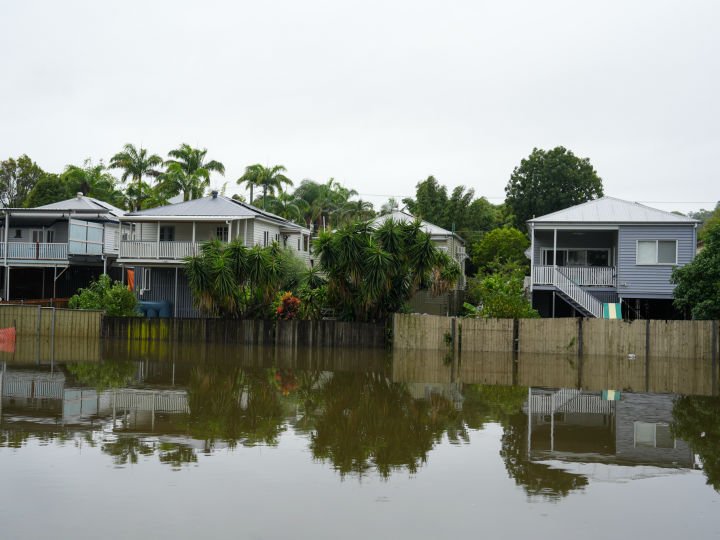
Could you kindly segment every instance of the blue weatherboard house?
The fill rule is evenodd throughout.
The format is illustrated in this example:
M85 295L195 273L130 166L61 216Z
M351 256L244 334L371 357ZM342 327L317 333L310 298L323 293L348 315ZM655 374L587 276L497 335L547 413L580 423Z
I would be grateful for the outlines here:
M672 306L674 285L670 281L672 270L691 262L696 252L696 233L698 222L688 217L611 197L604 197L527 221L532 247L527 251L531 261L530 285L533 305L544 317L576 316L613 318L621 315L626 318L674 319L682 317Z

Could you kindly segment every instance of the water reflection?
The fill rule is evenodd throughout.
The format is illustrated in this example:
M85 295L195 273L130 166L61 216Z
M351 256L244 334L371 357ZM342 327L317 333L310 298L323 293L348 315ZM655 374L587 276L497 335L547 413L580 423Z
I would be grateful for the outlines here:
M376 474L385 479L396 473L417 474L439 444L469 445L473 435L490 423L502 427L499 454L510 477L529 496L556 500L587 487L594 475L585 465L595 463L617 466L623 479L691 469L701 463L710 484L720 490L720 402L718 398L623 392L617 402L586 385L576 385L579 365L558 357L544 373L539 362L516 362L510 355L477 355L449 361L437 353L414 352L390 358L382 351L188 347L143 344L142 350L111 342L100 358L82 362L57 361L5 362L0 385L0 447L23 448L30 439L47 444L82 444L101 449L115 467L128 467L151 459L177 470L198 465L200 454L246 446L276 446L287 431L303 438L314 460L331 465L341 477Z

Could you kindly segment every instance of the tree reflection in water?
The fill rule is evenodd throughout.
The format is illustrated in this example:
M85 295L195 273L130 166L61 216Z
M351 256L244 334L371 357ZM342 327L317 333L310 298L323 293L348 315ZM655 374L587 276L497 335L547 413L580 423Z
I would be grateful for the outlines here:
M675 401L673 409L673 435L687 442L700 459L708 482L716 491L720 491L720 397L682 396Z
M373 469L386 478L395 470L406 469L413 474L427 459L427 454L440 439L448 426L452 426L452 432L457 433L459 413L448 399L435 394L428 400L414 400L404 385L388 381L383 375L372 373L336 373L326 383L319 387L310 400L313 409L305 411L312 419L311 423L314 429L310 435L310 447L314 458L331 462L341 475L354 474L362 475Z
M528 422L526 414L514 414L502 422L503 430L501 454L509 475L515 480L516 484L522 487L529 496L541 496L551 499L558 499L567 495L572 491L583 488L589 483L585 476L575 474L540 463L536 463L530 460L527 451Z
M221 441L233 447L239 443L249 447L257 444L276 445L280 434L284 430L285 416L280 392L274 383L275 370L245 370L231 364L222 363L196 367L191 374L188 390L188 402L190 410L188 421L189 432L194 437L205 441L208 448L212 447L216 441Z

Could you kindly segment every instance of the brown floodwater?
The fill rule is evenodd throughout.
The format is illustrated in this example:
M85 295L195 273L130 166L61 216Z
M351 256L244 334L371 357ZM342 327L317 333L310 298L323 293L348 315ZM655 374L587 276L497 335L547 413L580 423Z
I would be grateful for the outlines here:
M720 538L720 403L704 362L680 364L669 359L646 365L624 358L577 358L470 354L457 359L433 352L392 353L374 350L288 349L172 345L153 343L42 343L21 340L15 353L0 353L0 537L4 539L187 538L519 538Z

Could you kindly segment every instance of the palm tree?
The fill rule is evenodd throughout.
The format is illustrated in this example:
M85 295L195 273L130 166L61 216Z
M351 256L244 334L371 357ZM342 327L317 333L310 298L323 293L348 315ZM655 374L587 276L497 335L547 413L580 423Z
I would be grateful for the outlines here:
M128 143L124 146L123 150L112 157L109 164L109 168L115 168L124 170L120 180L124 182L131 178L136 184L137 190L137 194L135 202L135 210L139 210L142 197L142 192L143 188L142 181L143 177L147 176L153 178L157 177L162 173L156 168L163 164L162 158L156 154L148 155L147 150L141 147L138 149L133 145Z
M179 148L169 151L168 155L172 158L165 161L168 170L166 174L170 175L169 186L176 191L172 195L182 192L185 201L201 197L204 188L210 184L210 172L217 172L224 176L225 168L221 162L215 160L205 161L207 149L194 148L184 142Z
M314 226L315 230L324 229L333 226L333 217L336 224L340 221L343 207L348 203L349 199L358 194L355 190L346 188L332 177L324 185L308 179L303 180L296 190L295 195L305 200L309 204L309 209L306 213L305 218L308 226Z
M374 207L373 207L372 203L359 199L357 200L347 201L338 209L339 221L341 223L348 223L354 221L365 221L375 217Z
M267 204L270 210L281 217L299 223L303 223L305 212L310 208L305 200L297 196L286 191L281 190L276 197L268 197Z
M263 210L265 207L265 200L268 194L274 195L277 190L281 190L283 185L293 186L293 182L285 175L286 169L283 165L277 165L270 167L266 167L260 164L255 164L247 167L244 174L236 181L240 185L245 184L250 190L250 204L253 204L253 188L263 186Z
M165 162L168 163L167 171L161 175L158 186L166 195L169 198L181 193L183 194L183 200L186 201L202 197L204 189L209 183L209 174L206 169L200 168L191 173L186 172L178 162Z

